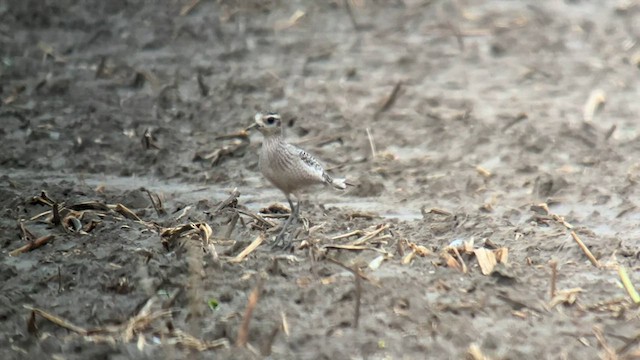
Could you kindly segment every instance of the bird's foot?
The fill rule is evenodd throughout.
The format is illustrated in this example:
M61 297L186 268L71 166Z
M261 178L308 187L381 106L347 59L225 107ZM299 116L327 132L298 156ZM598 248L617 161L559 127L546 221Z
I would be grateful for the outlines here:
M291 234L287 234L284 232L282 232L276 236L274 240L271 244L271 249L281 249L285 251L290 251L293 247L292 235Z

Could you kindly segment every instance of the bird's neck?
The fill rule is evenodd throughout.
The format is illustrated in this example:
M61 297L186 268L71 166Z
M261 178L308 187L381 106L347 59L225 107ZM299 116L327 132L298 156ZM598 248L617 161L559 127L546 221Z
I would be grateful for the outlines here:
M284 142L284 138L283 134L279 133L281 134L270 134L264 137L264 143L270 144L274 144L282 142Z

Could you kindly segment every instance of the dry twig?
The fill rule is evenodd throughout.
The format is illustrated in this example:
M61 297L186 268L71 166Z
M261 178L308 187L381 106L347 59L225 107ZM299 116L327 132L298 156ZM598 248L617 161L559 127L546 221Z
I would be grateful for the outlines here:
M355 287L355 293L356 297L355 302L354 316L354 320L353 327L358 329L359 323L362 291L361 278L366 278L358 269L349 267L342 263L337 260L330 257L326 257L327 260L339 266L348 271L354 275Z
M581 249L585 254L592 264L598 268L602 267L601 266L600 262L598 261L588 248L582 241L576 233L575 231L571 231L571 235L572 237Z
M55 238L53 235L46 235L24 245L14 250L9 253L10 256L16 256L23 253L31 251L40 247L46 244Z
M249 326L252 316L254 310L260 297L260 294L262 290L263 283L263 279L259 276L257 284L252 291L249 296L248 301L237 336L236 343L237 347L246 347L247 345L249 334Z
M557 262L553 260L551 262L550 260L551 273L550 294L550 298L553 299L556 295L557 274Z
M401 89L402 85L402 81L398 81L395 85L392 91L386 98L381 107L375 112L374 117L376 119L379 115L388 110L392 107L397 99Z

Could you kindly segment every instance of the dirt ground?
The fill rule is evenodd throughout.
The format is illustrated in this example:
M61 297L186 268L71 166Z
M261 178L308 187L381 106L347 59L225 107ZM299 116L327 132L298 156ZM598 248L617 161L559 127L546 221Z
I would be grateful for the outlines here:
M0 2L0 271L0 359L181 359L185 358L362 359L587 359L640 358L640 312L624 289L617 269L623 265L635 285L640 284L639 136L640 90L640 3L632 1L350 1L257 1L9 0ZM271 109L282 113L290 140L320 157L332 172L358 185L344 192L315 188L303 200L301 229L293 252L271 249L268 243L284 217L273 204L287 205L284 196L261 177L257 167L260 135L230 136L250 124L255 112ZM509 254L489 275L483 275L476 254ZM573 230L600 263L594 266L572 237ZM14 250L44 237L46 245L21 253ZM244 248L262 235L267 240L244 258ZM181 224L185 233L171 235Z

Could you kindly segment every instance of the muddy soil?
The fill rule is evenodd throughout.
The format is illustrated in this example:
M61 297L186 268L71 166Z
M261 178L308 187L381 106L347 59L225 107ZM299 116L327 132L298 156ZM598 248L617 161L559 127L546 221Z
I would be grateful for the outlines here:
M640 284L639 222L640 4L632 1L352 1L348 7L341 1L133 1L9 0L0 2L0 250L0 359L256 358L301 359L461 359L471 353L493 359L558 359L639 358L640 313L623 287L617 269L624 265L633 283ZM302 204L303 221L292 253L267 246L284 217L273 204L287 205L284 197L261 177L257 168L260 135L228 137L250 124L256 111L281 111L289 139L320 157L331 171L358 185L342 193L320 188L307 193ZM472 252L447 250L448 244L473 240L475 249L507 248L509 258L485 276ZM52 234L53 240L31 251L9 254L35 239ZM569 233L573 230L598 260L599 268L591 263ZM161 236L173 227L192 223L196 229L181 236ZM260 235L267 240L242 260L241 252ZM551 300L552 262L557 263L556 300ZM254 293L260 296L250 316L245 315ZM349 269L357 269L363 277L357 282ZM240 196L226 201L235 188ZM422 253L412 258L411 245ZM206 225L212 229L208 247Z

